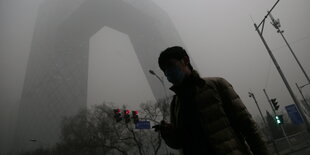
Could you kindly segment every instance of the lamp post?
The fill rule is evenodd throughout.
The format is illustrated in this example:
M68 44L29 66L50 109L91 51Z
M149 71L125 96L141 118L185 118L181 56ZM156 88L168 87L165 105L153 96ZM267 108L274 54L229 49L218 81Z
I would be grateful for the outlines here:
M153 70L149 70L149 72L150 74L155 76L161 83L165 93L165 97L168 98L165 85L164 82L163 77L159 77Z
M159 77L153 70L149 70L149 72L150 74L155 76L160 82L161 83L164 90L165 95L164 104L161 106L163 111L163 120L166 120L167 112L166 114L167 107L168 109L168 104L166 103L168 99L168 94L167 96L166 88L164 82L163 77Z
M168 97L166 89L164 82L163 77L160 78L153 70L149 70L149 72L150 74L155 76L160 82L161 83L164 90L165 96L164 104L161 106L163 111L163 120L166 120L167 114L166 109L167 111L168 105L167 100L168 102ZM161 137L159 133L158 135L161 142ZM165 148L167 152L169 152L167 148L167 145Z
M254 100L258 109L263 121L264 125L267 127L266 121L265 120L263 116L259 106L256 99L254 94L252 92L248 92L250 99L252 97Z

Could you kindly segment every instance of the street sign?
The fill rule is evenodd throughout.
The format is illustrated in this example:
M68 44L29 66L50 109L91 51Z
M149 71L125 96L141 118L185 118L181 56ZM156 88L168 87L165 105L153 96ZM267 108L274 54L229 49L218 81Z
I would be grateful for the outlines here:
M136 129L150 129L150 121L140 121L136 123L135 126Z
M296 105L294 104L292 104L285 107L285 108L291 120L294 124L300 124L304 123L304 122L300 114L297 109Z

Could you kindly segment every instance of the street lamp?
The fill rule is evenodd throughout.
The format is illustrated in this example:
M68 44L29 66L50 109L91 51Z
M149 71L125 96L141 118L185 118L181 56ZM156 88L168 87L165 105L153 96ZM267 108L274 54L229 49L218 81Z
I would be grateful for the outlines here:
M250 98L253 98L255 102L261 116L264 124L267 128L267 125L263 116L261 112L260 108L254 95L252 92L248 92Z
M163 120L166 120L167 113L166 111L168 107L168 102L167 104L168 100L168 96L166 90L166 88L164 82L163 77L160 78L154 71L150 69L149 72L150 74L155 76L161 83L165 93L165 98L163 106L162 104L163 114ZM158 135L161 140L160 134L160 132ZM165 145L166 146L166 150L167 150L167 146Z
M167 111L166 113L168 106L167 102L168 100L168 96L166 90L166 89L163 78L164 77L160 78L153 70L149 70L149 72L150 74L155 76L160 82L161 83L165 93L165 98L163 106L162 104L163 116L164 121L166 119Z
M149 70L149 72L150 74L155 76L161 83L163 87L165 94L166 100L168 98L165 85L164 82L163 77L159 77L153 70Z
M299 87L301 89L306 86L310 84L310 83L306 83L308 84L305 84Z

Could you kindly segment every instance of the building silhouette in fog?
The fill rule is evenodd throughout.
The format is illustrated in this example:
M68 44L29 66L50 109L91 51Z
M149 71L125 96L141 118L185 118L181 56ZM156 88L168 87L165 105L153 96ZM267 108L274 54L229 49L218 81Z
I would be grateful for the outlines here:
M157 68L157 59L159 52L169 46L178 45L183 46L182 42L172 23L166 14L158 7L150 1L145 0L141 1L137 0L46 0L40 5L34 30L34 34L32 40L31 50L27 66L26 75L19 109L14 150L18 151L32 149L36 147L47 147L52 145L59 140L60 130L59 126L63 117L72 115L82 108L86 108L88 71L89 43L89 38L102 28L107 26L128 35L155 98L160 98L164 96L161 86L152 75L149 75L148 70L152 68ZM30 143L31 138L37 140L37 144Z

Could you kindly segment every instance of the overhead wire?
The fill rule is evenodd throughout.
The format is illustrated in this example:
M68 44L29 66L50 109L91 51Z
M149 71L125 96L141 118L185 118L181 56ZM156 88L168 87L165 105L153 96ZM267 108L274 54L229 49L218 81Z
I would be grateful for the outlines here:
M310 34L306 36L295 40L289 43L290 45L295 44L299 42L310 38ZM278 50L282 48L287 47L287 45L283 45L279 47L278 47L272 50L275 50L273 51Z
M270 75L271 69L271 60L269 60L269 65L267 75L266 77L264 89L265 88L266 90L269 84ZM310 38L310 34L308 35L306 35L306 36L295 40L289 43L292 44L290 45L295 44L299 42ZM278 47L272 50L275 50L273 51L278 50L287 46L288 45L283 45L279 47Z
M264 88L267 89L267 87L269 83L270 76L271 68L272 64L271 66L271 60L269 60L268 70L265 82Z

